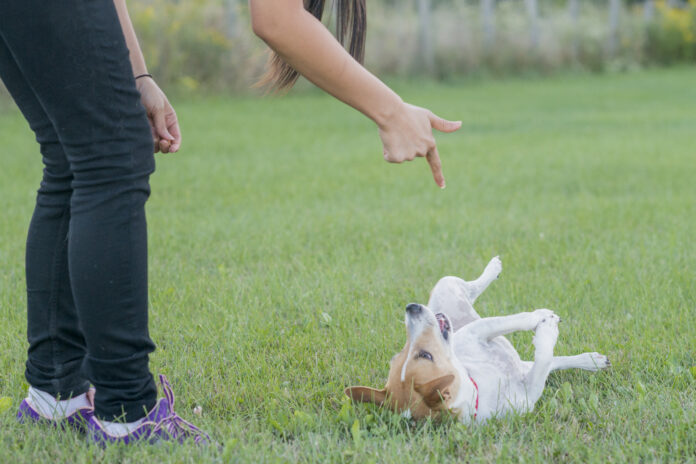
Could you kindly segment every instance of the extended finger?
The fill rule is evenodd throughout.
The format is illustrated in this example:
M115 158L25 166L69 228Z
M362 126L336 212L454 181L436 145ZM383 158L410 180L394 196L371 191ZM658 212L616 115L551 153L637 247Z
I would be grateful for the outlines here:
M426 160L427 160L432 172L434 179L436 183L441 189L445 189L445 180L442 172L442 168L440 159L437 147L433 147L426 156Z
M431 123L431 127L440 131L448 133L453 132L461 128L462 122L460 121L452 121L446 120L430 112L429 118Z

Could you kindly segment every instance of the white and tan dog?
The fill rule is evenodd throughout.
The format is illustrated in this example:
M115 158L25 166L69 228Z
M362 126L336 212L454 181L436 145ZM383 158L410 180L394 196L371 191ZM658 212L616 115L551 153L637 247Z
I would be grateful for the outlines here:
M407 342L403 350L393 357L386 387L380 390L359 386L349 387L344 392L354 400L382 404L413 418L437 417L444 413L455 414L461 422L481 421L513 411L520 412L531 411L542 393L549 373L554 370L575 368L596 371L610 366L607 357L596 352L584 353L574 356L554 356L553 351L557 338L560 318L547 308L510 316L482 318L477 314L472 305L477 298L500 273L502 268L500 258L494 257L477 280L468 282L456 277L443 277L433 290L427 307L419 304L409 304L406 309ZM503 335L520 330L534 330L535 360L531 362L522 361L514 348Z

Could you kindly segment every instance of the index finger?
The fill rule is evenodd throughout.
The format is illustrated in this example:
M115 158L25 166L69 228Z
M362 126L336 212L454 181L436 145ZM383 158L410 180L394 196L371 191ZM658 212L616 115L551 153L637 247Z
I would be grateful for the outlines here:
M438 151L436 145L426 154L426 159L431 169L434 179L436 183L441 189L445 189L445 180L442 172L442 168L440 159Z

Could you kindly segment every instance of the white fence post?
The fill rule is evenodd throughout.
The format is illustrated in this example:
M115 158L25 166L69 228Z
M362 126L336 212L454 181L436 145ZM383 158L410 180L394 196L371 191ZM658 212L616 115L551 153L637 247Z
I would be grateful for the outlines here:
M480 0L481 16L484 38L484 47L486 51L490 51L495 41L495 30L494 7L495 0Z
M644 19L646 22L650 22L654 19L655 13L655 9L654 0L646 0L644 1L643 12Z
M536 50L539 44L539 32L538 15L537 0L525 0L525 2L530 29L530 47L534 50Z
M621 0L609 0L609 29L608 52L610 56L614 56L617 51L619 43L619 19L621 3Z
M419 34L419 48L421 63L425 72L430 75L434 74L435 66L432 42L431 25L431 0L418 0Z
M579 32L578 28L579 16L579 0L569 0L568 5L568 10L572 25L571 48L571 56L574 62L576 61L578 56L579 46L578 40L579 40L578 34Z
M237 12L238 4L238 0L226 0L225 5L227 20L227 25L226 29L229 38L236 38L239 34L239 27L238 10Z
M568 9L571 20L573 24L577 24L579 17L579 0L569 0L568 3Z

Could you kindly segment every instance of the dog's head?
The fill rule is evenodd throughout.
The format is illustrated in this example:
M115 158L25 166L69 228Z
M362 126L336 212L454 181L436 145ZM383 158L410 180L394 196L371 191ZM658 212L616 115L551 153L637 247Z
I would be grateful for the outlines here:
M443 314L434 314L428 307L418 304L409 304L406 308L407 341L405 347L392 358L388 380L385 388L379 390L368 387L354 386L346 389L345 393L355 401L370 402L381 405L386 405L397 412L410 413L411 417L418 419L430 416L435 418L450 410L449 405L456 396L460 382L459 375L453 364L454 355L451 345L452 331L449 319Z

